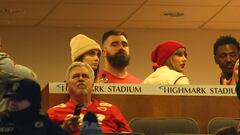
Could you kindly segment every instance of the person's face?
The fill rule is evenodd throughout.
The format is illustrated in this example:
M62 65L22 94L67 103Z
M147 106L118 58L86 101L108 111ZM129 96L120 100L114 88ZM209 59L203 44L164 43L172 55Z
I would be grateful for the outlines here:
M91 66L93 70L96 70L98 68L100 56L100 52L97 50L92 50L88 51L88 52L84 54L82 62L89 64Z
M185 48L181 48L177 49L174 53L172 57L172 65L174 66L175 70L179 72L183 72L187 61L187 54Z
M93 87L93 81L90 77L89 73L86 67L75 67L70 71L69 78L67 84L67 88L69 92L70 96L77 98L78 97L90 95L92 91Z
M217 50L217 52L214 58L215 58L215 63L218 64L221 69L224 75L229 74L229 76L231 76L233 72L234 65L237 60L239 57L239 53L237 49L238 48L233 45L228 44L220 46Z
M122 35L111 35L113 36L109 36L104 43L103 52L103 56L108 58L107 59L107 60L111 66L116 67L126 67L128 65L130 57L129 56L129 47L127 39Z
M22 100L16 99L10 99L9 102L8 109L7 107L8 111L13 112L15 112L23 110L29 107L30 105L31 107L31 103L26 99L20 99Z

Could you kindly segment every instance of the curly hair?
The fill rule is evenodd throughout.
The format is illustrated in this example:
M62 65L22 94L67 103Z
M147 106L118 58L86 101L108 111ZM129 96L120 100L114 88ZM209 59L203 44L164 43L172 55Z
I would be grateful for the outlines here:
M230 44L236 46L237 50L239 51L240 50L239 47L239 43L234 37L230 35L225 35L227 36L221 36L218 38L214 44L214 49L213 47L214 51L214 55L216 55L217 51L217 49L221 46L228 44Z

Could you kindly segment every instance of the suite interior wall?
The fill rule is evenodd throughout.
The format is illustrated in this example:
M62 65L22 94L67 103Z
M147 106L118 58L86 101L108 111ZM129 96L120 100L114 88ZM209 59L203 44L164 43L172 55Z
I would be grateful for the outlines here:
M88 29L66 28L53 28L45 27L47 28L29 27L0 27L0 35L3 39L5 51L9 53L15 62L32 68L38 75L41 86L44 87L48 82L63 81L65 76L65 71L70 63L71 63L69 42L72 37L79 33L85 34L91 37L100 43L102 34L106 29ZM166 29L123 29L128 34L131 56L131 61L129 67L130 72L142 79L146 78L152 71L150 57L151 51L157 43L167 40L174 39L179 41L185 44L187 48L188 60L185 73L190 78L191 84L218 84L220 71L213 58L213 44L218 36L229 34L234 36L240 40L240 31L234 30L188 30L180 29L182 30Z

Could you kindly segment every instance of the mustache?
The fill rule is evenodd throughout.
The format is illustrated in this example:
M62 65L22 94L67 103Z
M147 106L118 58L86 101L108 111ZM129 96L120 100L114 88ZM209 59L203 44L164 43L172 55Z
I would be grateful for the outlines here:
M234 63L232 62L228 62L223 65L227 66L230 65L234 65Z
M116 55L121 54L125 54L126 55L127 54L125 50L121 49L116 53Z

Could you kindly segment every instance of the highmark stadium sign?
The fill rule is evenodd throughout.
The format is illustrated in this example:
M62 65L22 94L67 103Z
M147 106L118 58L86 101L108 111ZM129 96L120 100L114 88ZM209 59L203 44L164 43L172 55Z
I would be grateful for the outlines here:
M109 84L111 83L103 84L97 83L94 85L93 92L95 94L108 94L129 95L158 95L179 96L236 96L235 87L234 85L230 86L216 85L161 85L153 84L155 85L141 84ZM52 82L50 83L49 84L49 93L56 94L66 94L69 92L66 90L66 86L64 82Z

